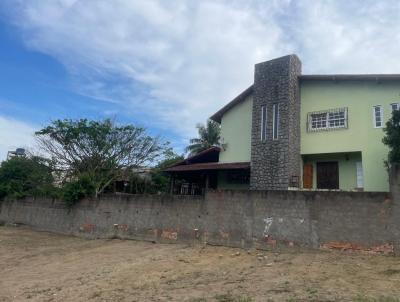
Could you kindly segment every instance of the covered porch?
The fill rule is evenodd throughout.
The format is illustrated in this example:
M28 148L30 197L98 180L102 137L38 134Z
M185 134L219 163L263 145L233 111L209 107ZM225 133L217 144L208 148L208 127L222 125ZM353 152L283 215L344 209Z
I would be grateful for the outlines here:
M198 164L184 165L168 168L170 169L164 170L169 173L171 177L170 190L170 194L183 195L201 195L210 189L214 190L219 189L248 189L249 183L250 167L250 163L205 163L203 164Z
M364 191L364 178L362 156L361 150L357 152L327 153L321 154L310 154L302 155L302 164L303 168L302 183L302 189L319 190L332 190L355 191Z
M164 171L170 175L170 193L177 195L201 195L210 189L214 190L219 189L248 189L249 185L250 167L250 162L218 163L220 148L214 147L186 159L164 170Z

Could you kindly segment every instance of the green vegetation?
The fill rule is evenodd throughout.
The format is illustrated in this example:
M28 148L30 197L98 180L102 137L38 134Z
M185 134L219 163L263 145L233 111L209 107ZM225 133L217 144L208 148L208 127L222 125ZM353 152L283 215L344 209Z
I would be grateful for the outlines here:
M53 185L54 178L53 178L51 165L49 161L40 157L34 156L28 157L15 157L1 163L0 170L0 198L8 197L11 198L22 198L28 196L54 196L56 191Z
M47 155L47 159L35 156L15 157L2 163L0 167L0 200L6 197L13 198L22 198L28 196L45 196L62 198L69 207L84 198L96 197L103 192L113 192L118 182L123 184L123 192L130 193L153 193L167 192L169 179L161 170L184 158L172 152L168 142L164 142L159 138L148 135L145 129L131 125L117 125L111 120L92 121L84 119L78 120L55 120L48 126L35 133L42 153ZM159 163L152 169L145 168L157 162ZM138 173L145 169L144 177Z
M398 274L400 274L400 269L388 269L382 272L385 275L390 276Z
M89 176L83 175L77 179L67 183L65 183L62 189L61 197L68 207L72 206L80 200L86 198L95 196L95 187Z
M399 298L380 296L382 297L373 298L375 297L368 297L363 295L359 295L354 299L352 300L355 302L400 302L400 300Z
M156 165L151 174L151 176L153 192L157 193L158 192L167 192L169 188L169 178L165 173L161 172L168 167L172 166L174 164L183 160L185 158L181 155L178 155L171 151L166 154L166 158L161 161Z
M224 294L215 296L216 301L219 302L252 302L253 300L252 298L243 296L235 296L231 294L227 293L229 294Z
M194 155L211 147L215 146L219 146L220 140L220 126L218 123L208 119L206 126L201 124L197 125L198 133L198 138L194 138L190 139L190 145L185 149L190 155Z
M400 110L395 110L392 115L392 118L386 123L386 127L384 128L385 136L383 139L383 143L389 147L388 160L388 165L395 164L393 163L400 164Z
M57 120L36 133L41 149L50 156L57 172L61 175L64 181L81 179L84 175L93 185L95 197L102 192L113 182L124 175L129 171L150 163L162 157L169 150L168 143L164 143L157 137L152 137L147 134L145 129L131 125L120 126L108 119L100 121L90 121L86 119L78 120Z

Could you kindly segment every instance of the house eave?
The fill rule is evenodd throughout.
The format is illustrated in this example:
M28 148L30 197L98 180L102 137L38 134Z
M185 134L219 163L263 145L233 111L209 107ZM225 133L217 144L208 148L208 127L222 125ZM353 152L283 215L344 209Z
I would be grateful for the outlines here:
M245 170L250 169L250 162L233 162L231 163L201 163L185 165L181 165L168 168L163 171L167 172L177 172L196 171L217 170Z
M320 81L378 81L376 82L385 81L400 81L400 74L330 74L332 75L326 74L311 74L309 75L301 75L297 78L299 78L300 82L317 80Z
M253 85L252 85L249 87L241 93L231 101L218 111L210 117L210 119L218 123L221 123L222 116L229 110L246 99L253 91Z

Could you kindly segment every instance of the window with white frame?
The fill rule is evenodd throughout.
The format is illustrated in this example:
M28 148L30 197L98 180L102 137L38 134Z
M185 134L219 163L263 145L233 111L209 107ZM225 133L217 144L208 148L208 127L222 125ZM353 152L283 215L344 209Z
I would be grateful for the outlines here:
M400 110L400 103L392 103L391 106L391 110L393 114L393 111L398 110Z
M375 128L379 128L383 126L383 110L381 105L378 105L373 107L373 123Z
M308 113L308 126L307 128L309 132L319 131L324 130L330 130L343 128L347 128L348 122L347 112L347 108L336 108L338 109L333 109L322 111Z

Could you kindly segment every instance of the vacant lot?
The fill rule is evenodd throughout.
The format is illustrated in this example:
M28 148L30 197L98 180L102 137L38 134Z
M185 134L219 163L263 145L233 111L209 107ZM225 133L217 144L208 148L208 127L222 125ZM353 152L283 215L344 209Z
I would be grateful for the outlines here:
M326 251L278 252L247 251L220 247L190 247L183 245L166 245L132 241L110 240L86 240L79 238L32 231L21 227L0 227L0 301L198 301L344 301L397 301L396 297L400 297L400 259L386 256L373 256Z

